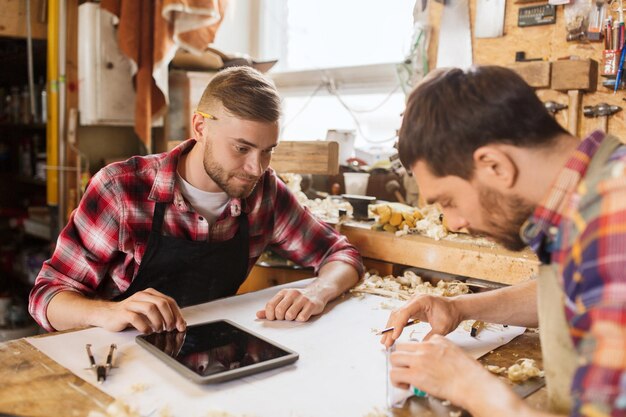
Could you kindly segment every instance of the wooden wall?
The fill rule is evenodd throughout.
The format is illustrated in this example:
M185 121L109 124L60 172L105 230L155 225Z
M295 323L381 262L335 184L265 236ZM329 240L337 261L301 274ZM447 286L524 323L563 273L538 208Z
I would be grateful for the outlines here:
M26 2L22 0L0 0L0 36L17 37L23 38L27 36L26 23ZM47 20L45 0L33 0L31 3L31 34L34 39L46 39L47 35Z
M512 1L508 0L506 5L504 37L472 40L473 58L474 65L499 65L508 66L514 63L516 51L525 51L528 58L545 57L551 61L568 56L577 56L583 59L590 58L596 60L601 66L601 55L604 48L603 42L567 42L563 6L557 6L557 15L556 24L521 28L517 26L518 8L539 3L516 4ZM621 90L616 94L601 85L604 78L598 75L598 86L596 92L584 94L580 108L578 136L583 136L601 126L600 120L583 117L582 108L586 105L593 105L603 102L619 106L625 109L609 118L608 131L626 141L626 103L623 99L626 95L626 90ZM430 16L433 29L429 49L429 60L431 68L435 68L438 43L438 30L443 4L430 0ZM536 92L543 101L551 100L565 104L569 103L567 93L544 89ZM476 0L470 0L470 23L473 28L476 11ZM557 120L567 129L567 109L557 113Z

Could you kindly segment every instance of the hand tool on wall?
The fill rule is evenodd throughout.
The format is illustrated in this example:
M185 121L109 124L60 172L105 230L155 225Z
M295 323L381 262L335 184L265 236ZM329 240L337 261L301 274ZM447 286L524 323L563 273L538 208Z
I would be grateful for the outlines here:
M554 117L556 117L556 113L557 113L562 110L566 109L569 107L565 104L560 103L553 101L548 101L543 103L547 111Z
M621 106L614 105L610 105L606 103L600 103L594 106L584 106L583 113L585 117L592 118L600 118L600 127L604 132L608 132L608 118L612 115L622 110Z
M515 51L515 62L507 66L519 75L533 88L550 88L551 63L550 62L541 58L526 58L526 51Z
M385 185L385 190L389 193L394 194L398 202L405 204L406 204L406 200L400 191L400 185L398 181L394 180L389 180Z
M596 90L597 84L598 63L594 60L588 59L584 60L576 59L558 60L552 63L551 78L551 88L555 90L567 92L568 96L568 129L571 134L578 135L579 121L579 115L583 92L592 92Z

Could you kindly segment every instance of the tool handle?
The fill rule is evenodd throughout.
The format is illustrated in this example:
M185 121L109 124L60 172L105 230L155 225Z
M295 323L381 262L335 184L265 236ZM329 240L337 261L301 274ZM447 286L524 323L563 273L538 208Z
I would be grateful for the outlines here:
M101 365L99 366L97 366L96 371L97 379L98 383L101 383L105 381L106 379L106 367Z
M117 348L116 344L111 344L110 347L107 357L106 362L106 366L107 368L111 368L112 367L113 355L114 350Z
M95 359L92 353L91 348L91 344L86 344L85 349L86 347L87 354L90 362L90 366L93 367L95 367L96 366Z

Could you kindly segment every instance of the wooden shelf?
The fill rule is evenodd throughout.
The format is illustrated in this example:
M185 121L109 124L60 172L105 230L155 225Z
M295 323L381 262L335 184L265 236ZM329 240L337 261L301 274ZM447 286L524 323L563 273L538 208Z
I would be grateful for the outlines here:
M538 273L539 261L529 248L521 252L512 252L498 246L491 247L475 244L469 237L466 241L436 240L422 236L412 235L397 237L393 233L369 230L369 224L348 223L342 225L341 231L360 252L363 257L379 260L395 264L411 266L456 275L480 279L505 284L513 284L529 280Z

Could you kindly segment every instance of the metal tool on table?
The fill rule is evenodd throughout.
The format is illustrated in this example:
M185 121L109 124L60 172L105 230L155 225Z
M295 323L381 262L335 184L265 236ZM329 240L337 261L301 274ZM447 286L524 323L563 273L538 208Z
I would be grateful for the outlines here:
M601 103L594 106L584 106L583 111L584 116L588 118L599 118L601 122L600 128L605 132L608 130L608 118L612 115L622 110L621 106L614 105L610 105L606 103Z
M113 367L113 354L117 347L115 343L110 345L105 364L101 365L97 365L91 349L92 344L86 344L85 348L90 362L90 367L88 368L94 371L97 378L97 382L100 384L104 382L108 374Z

